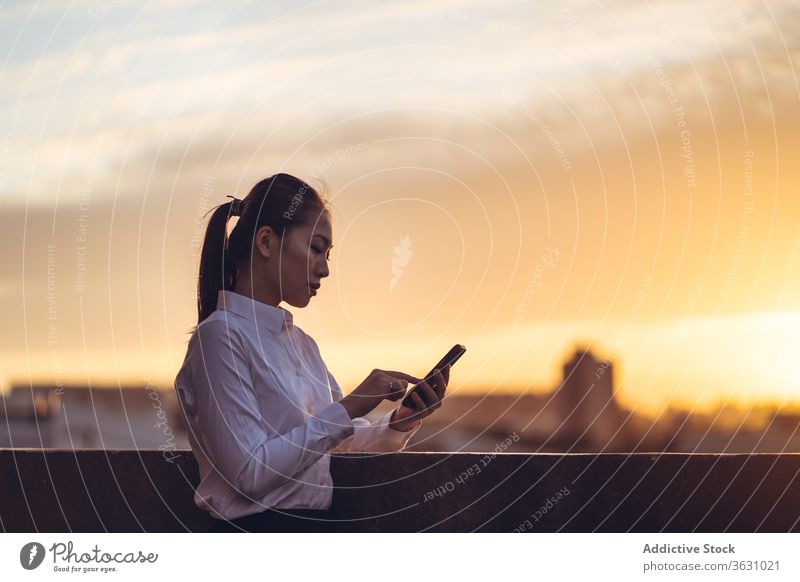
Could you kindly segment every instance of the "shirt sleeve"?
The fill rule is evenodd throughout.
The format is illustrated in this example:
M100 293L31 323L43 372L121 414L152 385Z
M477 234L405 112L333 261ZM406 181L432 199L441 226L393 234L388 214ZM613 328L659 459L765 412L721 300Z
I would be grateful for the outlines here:
M263 497L312 465L344 439L354 434L355 428L345 408L338 402L331 403L301 424L282 434L270 428L275 425L262 417L256 402L246 350L236 331L225 320L211 320L197 327L195 350L190 359L188 404L202 438L200 442L206 456L220 474L243 494L256 499Z
M380 419L373 423L362 417L351 419L354 426L354 434L344 439L331 452L382 452L400 451L405 447L411 438L419 429L421 425L421 420L416 427L408 431L399 431L392 429L389 424L394 409L387 413ZM335 403L344 398L341 388L328 369L327 374L332 396Z

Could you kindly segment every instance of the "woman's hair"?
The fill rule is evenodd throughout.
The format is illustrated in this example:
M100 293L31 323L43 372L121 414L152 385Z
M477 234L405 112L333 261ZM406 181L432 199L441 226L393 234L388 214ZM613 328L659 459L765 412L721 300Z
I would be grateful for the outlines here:
M287 232L293 228L319 219L320 213L324 212L329 215L328 202L310 185L289 174L279 173L258 182L241 202L239 219L229 236L227 232L227 224L234 201L221 204L214 209L206 230L200 261L198 285L198 325L216 309L219 290L233 288L240 268L249 258L252 251L254 237L259 227L268 226L282 239Z

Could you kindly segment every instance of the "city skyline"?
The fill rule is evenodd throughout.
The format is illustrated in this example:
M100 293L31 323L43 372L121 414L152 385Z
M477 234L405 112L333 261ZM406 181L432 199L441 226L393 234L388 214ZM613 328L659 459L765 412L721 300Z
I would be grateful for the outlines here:
M614 364L598 359L591 351L577 346L572 356L562 363L562 379L547 392L536 394L448 395L436 415L426 420L407 448L412 451L491 451L499 439L507 439L508 452L628 452L782 453L795 451L800 444L800 411L762 406L744 409L722 406L707 414L671 409L653 419L620 405L616 395ZM18 385L0 399L0 446L19 448L72 449L158 449L170 464L190 449L186 425L174 389L149 386L74 386ZM398 404L385 400L365 417L373 423Z
M376 3L355 12L323 5L286 12L280 6L249 3L226 7L205 3L149 6L120 2L77 2L65 13L54 3L35 8L11 2L0 14L0 42L9 56L0 73L9 90L0 97L0 241L10 251L0 273L0 300L8 319L0 345L0 389L22 382L170 385L182 362L189 330L196 322L195 276L205 213L231 194L243 195L258 179L283 170L324 186L334 209L331 274L306 310L284 305L317 343L332 373L348 393L375 367L423 374L456 342L469 350L453 370L453 392L536 392L554 384L576 341L617 363L619 401L653 416L667 407L708 411L722 404L798 406L800 381L792 366L800 343L800 170L791 162L800 151L797 68L800 63L800 15L791 2L779 2L618 3L611 12L600 6L477 6L468 2Z

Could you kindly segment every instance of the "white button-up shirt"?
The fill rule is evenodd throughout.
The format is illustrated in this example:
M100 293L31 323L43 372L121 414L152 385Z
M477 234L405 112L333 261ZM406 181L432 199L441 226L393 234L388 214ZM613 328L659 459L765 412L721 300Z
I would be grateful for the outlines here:
M175 380L175 388L187 421L190 445L199 466L200 480L194 498L196 505L218 519L231 519L263 511L268 508L297 508L328 509L332 501L332 483L329 451L401 451L420 426L404 433L388 427L392 410L374 424L364 418L351 419L340 402L343 392L323 361L316 342L292 322L292 313L281 307L274 307L231 291L220 291L216 310L200 324L189 339L185 360Z

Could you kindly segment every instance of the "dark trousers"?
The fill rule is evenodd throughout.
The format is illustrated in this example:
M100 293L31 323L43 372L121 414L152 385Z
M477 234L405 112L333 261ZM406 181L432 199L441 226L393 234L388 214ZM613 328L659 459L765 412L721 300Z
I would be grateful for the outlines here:
M271 508L259 513L245 516L231 520L222 520L212 519L212 525L208 533L233 532L334 532L341 531L340 523L336 521L328 510L306 509L277 509Z

